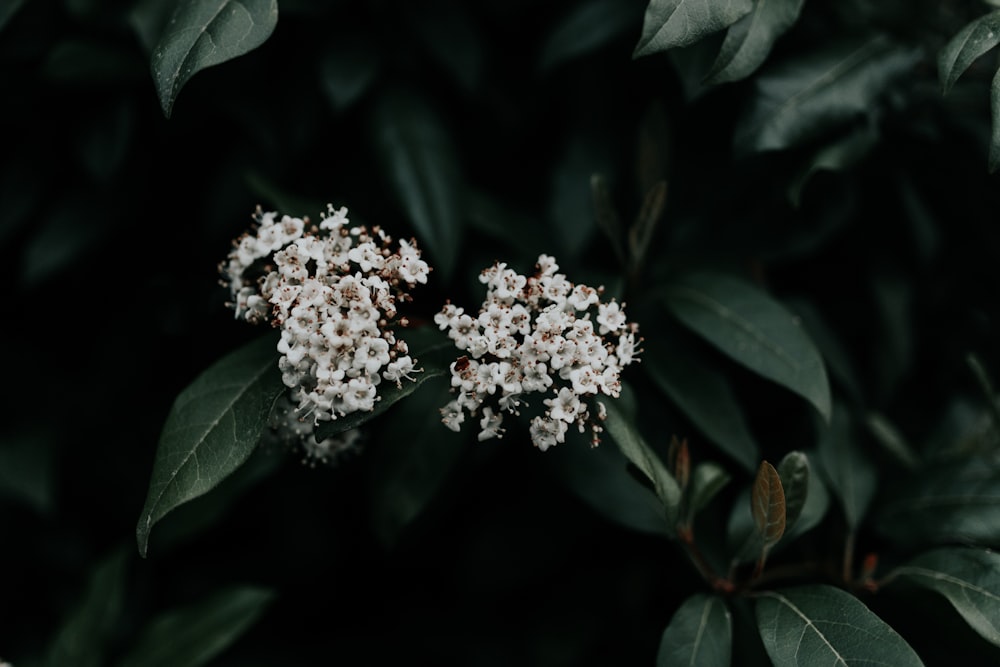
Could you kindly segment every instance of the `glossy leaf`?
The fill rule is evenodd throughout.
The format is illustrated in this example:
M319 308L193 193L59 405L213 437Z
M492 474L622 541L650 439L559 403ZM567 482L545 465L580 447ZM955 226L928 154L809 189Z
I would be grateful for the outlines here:
M635 427L635 421L626 417L622 412L621 408L614 400L600 399L607 411L607 416L603 424L606 433L610 435L627 459L635 465L652 483L657 496L663 504L668 526L672 529L676 522L681 498L681 491L679 486L657 455L644 440Z
M258 47L268 39L276 26L278 17L277 0L181 0L177 5L152 54L151 63L154 81L165 116L169 117L180 90L196 74L204 69L234 59Z
M993 459L978 456L959 461L935 464L910 477L902 484L892 489L889 500L878 514L876 526L882 534L898 544L908 547L933 544L961 543L1000 547L1000 465Z
M829 425L817 425L820 432L817 444L819 459L834 494L840 501L846 519L851 529L857 529L866 516L877 487L877 471L873 464L860 447L857 441L858 434L854 428L848 411L842 405L837 405L834 411L833 419Z
M147 496L136 531L139 552L145 556L152 526L174 508L208 492L245 462L258 444L274 401L284 389L278 367L275 337L268 335L250 343L223 358L205 371L176 398L161 433Z
M629 29L636 17L631 5L613 0L589 0L575 6L551 33L542 45L539 66L542 71L547 71L563 63L596 50Z
M725 601L718 597L702 593L698 593L688 598L674 614L662 636L657 655L656 667L672 667L678 665L693 667L726 667L731 663L732 641L732 618Z
M1000 553L982 549L953 547L938 549L922 554L892 572L887 579L900 579L934 591L945 597L972 628L985 639L995 645L1000 646Z
M755 610L759 632L768 654L776 667L809 667L820 664L849 666L881 664L896 667L915 667L923 664L918 656L899 634L872 612L859 600L843 590L825 585L811 585L756 593Z
M830 390L822 358L796 318L778 302L762 290L738 278L716 273L699 273L684 276L668 286L665 296L667 306L680 321L732 358L762 376L778 383L806 398L825 419L829 419L831 408Z
M797 20L804 0L756 0L752 11L729 27L717 58L708 76L709 82L718 83L737 81L750 75L765 61L777 39L789 29Z
M270 590L256 587L244 586L231 588L218 592L204 600L186 607L167 612L154 619L142 633L131 651L119 662L119 667L173 667L179 665L198 667L207 663L241 637L260 618L275 596Z
M750 105L738 122L735 138L737 149L742 152L756 152L791 148L875 110L879 98L894 79L906 72L917 62L919 55L916 51L898 46L882 36L862 43L840 44L780 63L757 77Z
M942 86L943 93L947 94L956 82L975 60L1000 43L1000 11L994 11L970 22L950 40L939 53L937 62L939 78Z
M731 25L750 12L753 7L753 0L651 0L645 12L641 36L633 54L635 58L678 47L689 45L712 33L719 31Z
M804 508L809 494L810 476L808 458L803 452L793 451L785 455L780 462L777 469L785 499L785 532L790 531L796 523Z
M457 151L443 122L429 105L416 94L394 91L381 96L374 114L376 149L390 186L417 234L418 243L434 257L433 266L447 281L455 267L460 237L460 189L461 183Z
M764 550L768 549L780 540L785 530L786 518L785 497L780 477L775 468L768 461L763 461L760 466L751 491L751 513L758 533L762 538Z

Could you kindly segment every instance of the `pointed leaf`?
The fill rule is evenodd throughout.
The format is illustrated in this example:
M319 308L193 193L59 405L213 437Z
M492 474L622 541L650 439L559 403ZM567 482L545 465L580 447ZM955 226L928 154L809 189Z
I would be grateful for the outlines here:
M873 411L868 414L865 420L865 424L872 435L886 451L908 470L915 470L920 464L920 457L899 430L883 414Z
M552 69L558 65L596 50L630 28L633 23L638 17L632 5L614 0L589 0L575 6L548 37L541 49L539 68L544 72Z
M877 488L877 472L874 465L859 446L857 440L857 435L848 412L844 407L838 404L835 409L832 421L828 426L821 424L817 427L820 431L817 447L820 462L834 493L839 499L849 526L852 530L857 529L866 515Z
M245 462L258 444L274 401L284 389L278 368L275 336L267 335L224 357L205 371L176 398L160 436L147 496L136 531L139 552L145 556L152 526L174 508L208 492Z
M731 480L731 476L719 465L710 461L704 461L695 466L690 485L689 516L693 517L711 501L718 493Z
M970 22L950 40L940 52L937 61L939 78L941 82L943 93L947 94L958 79L975 60L1000 43L1000 11L994 11Z
M699 593L688 598L674 614L662 636L657 656L657 667L672 667L678 665L693 667L726 667L731 663L732 640L732 623L731 614L725 602L720 597Z
M187 667L200 667L231 645L251 627L263 613L274 597L270 590L246 586L230 588L214 594L205 600L183 608L169 611L155 618L143 632L128 655L119 663L119 667L174 667L181 664Z
M663 504L668 526L672 530L676 522L681 498L681 491L676 481L670 474L658 456L646 443L636 429L633 421L626 418L617 402L613 400L602 399L607 415L602 427L614 440L626 458L636 466L652 483L657 496Z
M1000 553L981 549L956 547L939 549L925 553L893 571L887 579L899 578L932 590L944 596L975 631L992 644L1000 646Z
M740 152L755 152L786 149L801 144L854 119L874 112L878 98L895 78L909 70L920 59L917 50L900 47L882 36L862 43L840 44L780 63L758 77L750 106L737 124L735 142Z
M754 0L650 0L645 13L641 36L633 54L633 59L673 48L691 44L710 34L728 27L752 10Z
M785 530L786 519L785 498L780 477L774 467L768 461L763 461L760 466L752 488L751 497L751 511L758 534L762 537L764 549L768 549L780 540Z
M803 452L793 451L785 455L779 464L777 470L784 493L785 503L785 527L786 533L793 528L806 504L809 491L810 479L808 458Z
M804 0L756 0L753 10L729 27L717 58L708 76L709 83L720 83L740 80L752 74L766 59L776 40L790 28L797 20Z
M825 419L829 419L831 408L830 390L823 361L814 345L796 318L779 303L763 291L740 279L717 273L688 274L667 287L665 304L679 320L735 360L759 374L780 384L806 398Z
M417 233L420 244L427 249L434 259L434 268L440 271L444 280L450 279L457 257L460 233L460 190L461 182L457 150L443 121L427 103L417 95L399 91L393 91L382 96L374 113L375 148L394 194Z
M263 44L270 36L277 24L278 14L277 0L181 0L177 5L158 42L151 59L153 77L165 116L169 117L176 99L182 87L199 71L241 56Z
M630 263L630 271L637 273L644 266L645 258L654 234L666 204L667 192L667 181L661 180L654 184L646 194L641 208L636 220L630 229L628 235Z
M896 667L922 667L922 661L900 635L852 595L840 589L824 585L814 585L757 593L755 609L760 636L775 667L810 667L816 665L892 665Z

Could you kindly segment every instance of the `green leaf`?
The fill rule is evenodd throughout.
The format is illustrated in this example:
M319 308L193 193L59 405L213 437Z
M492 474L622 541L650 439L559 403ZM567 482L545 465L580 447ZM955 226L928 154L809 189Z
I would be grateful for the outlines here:
M195 604L166 612L154 619L142 633L127 656L119 662L119 667L174 667L181 664L187 667L198 667L207 663L242 636L259 618L275 596L270 590L249 586L240 586L220 591Z
M876 526L882 534L898 544L905 547L956 542L1000 547L1000 461L978 456L955 462L937 463L910 477L891 490L890 498L877 517Z
M52 510L54 503L55 471L53 463L52 437L42 432L12 436L8 436L0 449L0 496L6 496L24 503L41 513L46 514Z
M400 386L387 382L380 384L374 409L370 411L355 412L331 421L321 423L316 427L315 436L319 441L359 426L382 414L396 403L412 394L426 382L431 379L448 373L454 350L453 344L432 325L419 329L397 332L397 337L407 342L410 351L410 355L421 370L415 377L414 381L404 380Z
M694 667L726 667L731 663L732 640L732 623L731 614L725 602L717 596L700 593L688 598L675 613L663 633L657 655L657 667L671 667L679 665Z
M841 387L855 403L862 404L864 396L852 358L839 338L829 326L817 307L809 301L797 299L785 302L793 313L800 318L804 329L816 345L833 380L839 383Z
M891 665L895 667L922 666L921 660L900 635L851 594L828 585L811 585L756 593L755 610L760 636L775 667L811 667L815 665Z
M139 552L145 556L152 527L171 510L209 491L244 463L258 444L274 401L284 389L278 368L275 336L268 335L246 345L215 363L179 394L172 407L160 436L148 493L136 531Z
M989 169L990 173L994 173L1000 166L1000 68L992 79L990 94L991 122L992 125L990 147L989 154Z
M763 461L760 466L751 491L751 513L758 533L762 539L763 547L765 551L779 541L784 533L786 522L785 497L779 474L769 462Z
M731 480L731 476L719 465L710 461L704 461L695 466L689 487L690 498L688 508L689 517L693 517L711 501Z
M2 30L10 20L17 12L24 3L25 0L8 0L0 5L0 30Z
M749 76L765 61L777 39L789 29L797 20L804 0L755 0L753 10L729 27L717 58L707 77L710 83L720 83L736 81Z
M878 99L893 80L910 69L920 57L916 50L901 47L881 36L859 44L840 44L785 61L757 77L751 103L738 122L735 135L735 144L740 153L786 149L801 144L859 117L876 113Z
M793 206L797 208L801 206L803 191L813 175L823 171L836 172L845 171L861 161L877 143L878 135L873 127L865 126L820 148L810 157L806 166L790 184L788 188L788 197Z
M872 411L868 414L865 420L865 424L872 435L886 451L890 454L902 465L909 470L915 470L920 464L920 457L895 425L880 413Z
M961 76L975 60L1000 43L1000 11L994 11L970 22L949 41L939 53L937 63L939 76L943 93L947 94Z
M780 462L777 469L784 495L785 503L785 534L789 532L796 523L804 508L809 494L810 479L808 457L801 451L792 451L785 455Z
M179 0L153 52L151 59L151 69L163 112L169 118L176 99L183 86L198 72L238 57L258 47L268 39L276 26L278 17L277 0Z
M547 38L541 49L539 69L543 71L549 71L558 65L596 50L629 29L635 19L631 5L614 0L590 0L579 4L563 19Z
M380 64L378 51L374 49L372 41L355 38L336 39L329 45L320 62L320 81L323 91L334 110L339 112L348 108L364 95L376 78Z
M656 347L650 344L646 345L642 367L656 384L708 439L750 472L754 471L759 460L758 446L750 432L741 408L725 376L706 365L702 364L685 349L670 342L666 347Z
M830 390L822 358L796 318L768 294L743 280L717 273L700 273L685 275L667 287L665 304L680 321L735 360L762 376L778 383L806 398L825 419L829 419L831 410Z
M857 436L849 413L845 407L839 404L835 408L832 421L829 425L820 424L816 427L820 430L817 446L820 462L834 493L840 501L848 524L852 530L857 529L866 515L877 488L877 472L873 464L858 445Z
M465 437L442 427L439 408L448 402L450 381L439 375L431 380L419 395L395 407L386 420L386 428L381 432L377 443L368 449L372 460L370 480L370 508L372 523L376 534L385 545L390 546L396 543L402 531L418 517L445 481L466 448Z
M396 91L382 95L374 114L376 149L391 188L417 233L420 245L428 249L434 260L434 268L441 272L444 282L450 278L457 260L460 237L461 178L457 151L443 121L424 100L415 94Z
M49 645L45 664L49 667L62 667L70 664L76 667L104 667L106 646L120 622L125 592L129 550L120 546L95 566L89 580L86 591Z
M974 630L994 645L1000 646L1000 553L980 549L955 547L934 550L923 554L896 569L887 577L887 581L899 578L943 595Z
M622 412L620 407L615 400L604 399L599 401L604 404L607 414L603 426L605 430L614 440L626 458L631 462L652 482L656 495L662 502L669 530L674 530L681 500L681 490L677 483L657 455L644 440L636 428L633 420L628 419Z
M707 35L721 30L731 25L750 12L753 8L753 0L651 0L645 11L641 36L633 54L633 59L673 48L685 46L698 41Z

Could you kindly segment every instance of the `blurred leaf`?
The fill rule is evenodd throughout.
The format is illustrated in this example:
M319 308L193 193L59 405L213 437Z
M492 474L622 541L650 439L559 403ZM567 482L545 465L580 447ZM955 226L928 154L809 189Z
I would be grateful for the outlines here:
M813 175L823 171L838 172L845 171L861 161L868 155L879 139L873 127L866 125L822 147L812 154L806 166L790 184L788 190L788 197L793 206L797 208L801 205L803 192Z
M90 174L98 183L108 183L121 167L129 147L133 142L133 133L135 122L135 110L130 100L117 100L105 107L83 127L77 135L77 145L82 161Z
M731 25L750 12L753 8L753 0L651 0L645 12L641 37L633 52L633 59L677 47L683 47L698 41L707 35L721 30Z
M278 368L275 336L266 335L225 356L202 373L178 395L164 424L157 449L148 493L136 531L139 553L145 557L151 528L171 510L211 490L244 463L256 447L265 428L271 407L284 388Z
M662 180L653 185L645 195L642 205L636 220L629 230L628 239L630 263L629 270L634 276L641 270L645 263L646 256L654 233L662 216L667 197L667 182Z
M690 496L688 514L690 519L697 515L731 480L731 476L719 465L710 461L704 461L695 466L691 479L689 490Z
M448 7L446 11L437 12L429 11L415 11L409 17L410 24L416 35L433 58L445 68L466 91L473 91L481 80L484 57L483 48L484 38L475 22L471 19L463 4L457 3Z
M884 269L869 280L876 308L878 330L877 348L873 351L877 382L877 400L881 403L892 399L900 382L910 370L913 362L915 338L913 312L914 293L908 277L900 272Z
M976 544L1000 547L1000 461L977 456L960 461L933 464L891 489L889 499L877 516L877 528L885 536L901 546L910 547L934 544L955 543Z
M830 425L818 424L819 434L817 446L819 459L833 492L840 501L850 530L856 530L864 519L877 489L877 472L873 464L858 445L857 436L849 413L844 406L836 404Z
M923 666L921 660L900 635L851 594L828 585L812 585L756 593L755 609L760 636L775 667L808 667L819 664L842 665L858 665L881 664L896 667Z
M915 470L920 464L920 458L912 447L906 440L902 433L883 415L877 412L871 412L866 417L865 424L872 435L893 458L909 470Z
M754 471L759 460L758 447L745 421L741 407L724 376L708 366L701 364L685 349L671 345L666 349L647 345L644 354L643 368L656 384L681 410L704 435L749 472Z
M41 67L41 73L48 80L56 83L75 85L125 84L140 80L143 74L141 63L132 52L110 43L93 39L76 39L63 41L51 50Z
M755 0L753 10L729 27L718 56L711 70L707 76L709 82L715 84L740 80L752 74L767 58L776 40L790 28L797 20L804 0Z
M183 86L198 72L241 56L258 47L268 39L276 26L278 18L277 0L179 0L151 56L152 73L164 114L169 118L176 99Z
M54 503L54 474L52 446L49 436L41 432L34 432L10 438L0 446L0 496L5 496L24 503L42 514L50 512Z
M785 455L779 463L777 470L784 494L785 504L785 535L793 528L804 508L809 494L810 479L808 457L801 451L792 451Z
M822 359L796 318L768 294L741 279L717 273L697 273L683 276L668 286L665 295L666 305L679 320L733 359L762 376L778 383L805 398L828 420L831 412L830 390Z
M989 173L995 173L1000 166L1000 69L998 69L992 80L990 92L991 121L992 127L989 154Z
M377 151L389 183L405 213L417 232L420 245L428 249L435 261L433 265L445 283L451 278L458 257L461 232L460 215L461 180L458 153L444 123L423 99L413 94L397 91L384 94L379 100L374 117Z
M693 667L725 667L730 665L732 645L732 623L731 614L724 600L716 596L699 593L688 598L674 614L662 636L657 655L656 667L671 667L678 665Z
M568 255L575 258L580 255L592 237L595 226L595 212L592 206L591 180L594 173L609 173L610 166L601 148L589 139L573 136L552 172L551 186L548 212L551 224L561 246L558 257Z
M803 327L820 352L825 366L834 380L838 381L841 387L856 404L863 404L864 395L851 356L834 332L829 326L817 307L811 302L799 299L785 300L786 305L800 318Z
M994 11L970 22L947 43L938 54L937 66L943 93L947 94L958 79L975 60L1000 43L1000 11Z
M260 617L274 598L273 591L257 587L244 586L225 589L197 603L161 614L148 625L127 655L118 663L120 667L198 667L205 664L239 639Z
M75 193L64 193L51 212L33 231L25 246L21 260L21 280L28 286L37 285L68 271L96 248L109 232L114 217L110 215L94 215L92 207L93 200Z
M638 6L616 0L586 0L573 8L558 24L545 41L541 49L539 67L543 72L552 70L556 66L596 50L628 30L639 17L633 10Z
M450 399L448 378L435 376L418 395L396 406L387 416L377 444L369 448L369 455L374 459L370 469L371 518L375 533L386 547L395 544L403 530L417 518L432 499L466 449L466 439L442 425L440 410Z
M248 170L244 174L244 180L249 191L257 198L257 202L266 210L276 210L300 217L322 215L326 210L325 203L286 190L256 171Z
M535 259L547 249L548 245L545 235L538 232L544 225L530 213L510 208L510 204L493 194L470 186L464 193L462 205L464 218L473 229L490 237L490 240L520 251L523 257Z
M359 426L379 416L399 401L411 395L428 380L448 373L455 348L434 326L429 326L419 329L397 332L397 337L407 342L410 355L421 370L416 374L414 382L404 380L400 387L388 381L380 384L374 409L366 412L362 411L351 413L332 421L322 422L316 427L315 436L317 440L322 440Z
M169 0L138 0L128 14L128 22L136 34L144 50L148 54L152 52L172 15L176 2Z
M839 44L779 63L757 77L751 103L738 122L735 137L737 150L744 153L786 149L803 143L852 120L874 112L879 98L894 79L911 69L920 56L917 51L896 45L883 36L861 43Z
M50 643L45 664L49 667L104 667L107 645L120 621L124 599L128 549L119 547L97 564L88 582L86 592Z
M897 578L937 592L945 597L973 629L992 644L1000 646L1000 554L982 549L953 547L937 549L923 554L892 571L886 579L886 583Z
M364 95L375 80L380 65L379 54L373 47L371 40L346 37L334 41L328 45L320 63L320 81L322 89L334 110L339 112L348 108Z
M1000 397L997 396L993 383L988 372L977 355L973 353L966 354L966 362L973 374L982 391L984 401L989 409L989 413L993 421L993 427L1000 431Z
M24 3L25 0L6 0L4 3L0 4L0 30L2 30Z
M591 193L595 219L599 228L604 232L619 262L624 266L625 262L625 255L622 244L624 236L624 227L612 200L606 178L601 174L592 174L591 179Z
M603 425L605 430L614 440L626 458L632 463L653 483L653 487L664 508L668 528L672 531L676 523L681 499L681 490L658 456L645 442L635 426L635 422L624 415L616 401L607 399L601 399L608 413Z
M763 541L763 549L767 550L781 539L784 532L786 523L785 498L779 474L769 462L763 461L760 466L752 488L751 497L751 511L757 531Z
M43 180L34 168L19 156L9 155L6 163L0 172L0 248L6 245L28 222L32 213L41 200Z

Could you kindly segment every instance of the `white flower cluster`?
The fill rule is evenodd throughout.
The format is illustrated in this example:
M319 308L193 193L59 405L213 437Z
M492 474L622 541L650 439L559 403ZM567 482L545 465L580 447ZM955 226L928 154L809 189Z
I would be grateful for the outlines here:
M346 207L335 211L331 205L318 227L303 219L256 211L254 229L239 238L220 270L230 288L237 317L252 322L268 322L281 329L279 367L301 420L311 415L313 423L332 420L352 412L372 410L377 399L377 387L383 379L399 384L417 370L404 341L396 338L391 326L408 324L404 318L397 318L397 303L410 299L407 290L418 283L426 283L429 269L414 241L401 241L395 251L390 249L392 241L379 227L350 226Z
M482 272L479 280L487 286L487 296L478 314L467 314L464 310L449 303L435 316L435 322L467 354L451 364L451 384L458 397L442 409L443 423L458 432L467 412L471 418L481 411L479 441L502 436L503 412L517 414L525 394L546 393L544 414L533 417L529 431L533 442L541 451L564 441L569 426L575 423L582 433L589 424L596 446L601 426L591 416L584 399L599 394L616 397L621 393L620 372L637 357L637 325L627 322L623 308L614 300L603 304L600 299L601 290L569 282L552 257L543 255L538 258L536 274L526 278L500 262Z
M315 437L315 426L313 422L300 419L296 407L287 395L281 395L272 411L264 441L266 445L280 445L301 453L303 463L313 468L318 463L332 466L360 450L362 436L360 428L350 428L339 434L320 440Z

